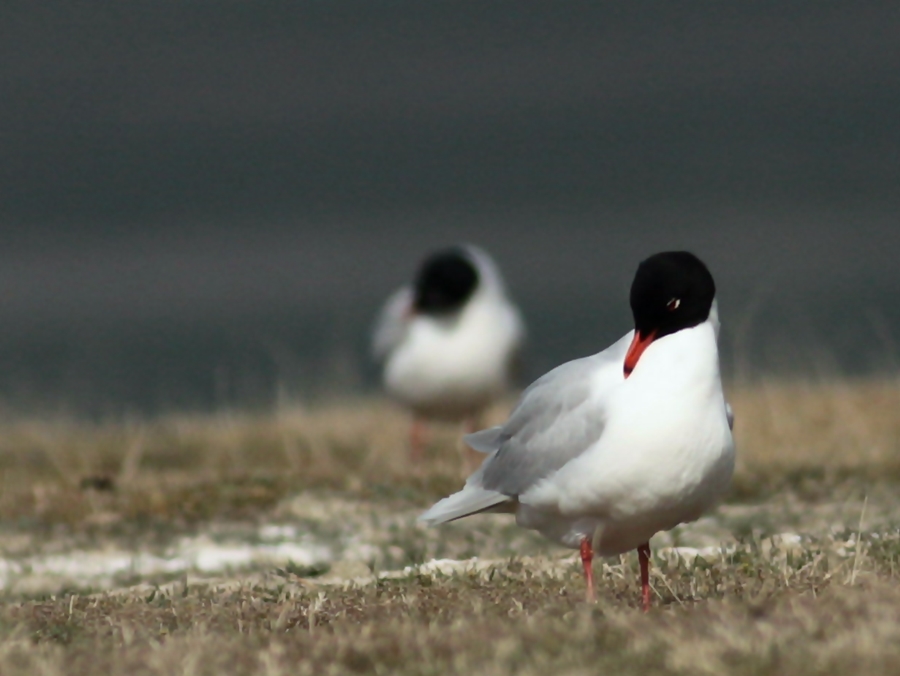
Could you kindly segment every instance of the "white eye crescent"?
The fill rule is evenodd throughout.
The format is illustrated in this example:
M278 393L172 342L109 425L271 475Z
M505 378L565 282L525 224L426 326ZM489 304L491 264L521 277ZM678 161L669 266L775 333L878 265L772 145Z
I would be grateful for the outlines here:
M666 305L666 309L669 311L674 311L679 308L681 302L679 298L671 298Z

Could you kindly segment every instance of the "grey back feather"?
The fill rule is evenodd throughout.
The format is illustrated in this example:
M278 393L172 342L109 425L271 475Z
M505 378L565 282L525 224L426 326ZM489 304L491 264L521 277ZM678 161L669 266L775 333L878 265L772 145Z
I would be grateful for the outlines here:
M399 289L390 296L381 309L376 319L372 333L372 339L371 354L377 360L384 360L404 338L407 328L406 314L411 306L413 297L413 289L407 286Z
M473 449L482 453L489 454L499 449L503 441L503 436L504 426L496 426L466 435L464 438L465 443Z
M607 393L624 380L623 360L632 336L631 332L603 352L566 363L544 375L525 390L505 425L467 435L465 441L476 450L490 454L481 467L480 486L515 498L542 479L557 471L570 461L583 453L599 439L605 425L605 400Z

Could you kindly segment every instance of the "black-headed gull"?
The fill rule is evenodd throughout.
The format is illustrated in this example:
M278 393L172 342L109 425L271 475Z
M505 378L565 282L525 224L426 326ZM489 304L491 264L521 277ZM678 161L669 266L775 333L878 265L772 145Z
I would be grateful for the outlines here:
M488 456L459 492L441 500L419 518L434 525L485 511L514 511L518 524L581 552L589 600L594 598L592 559L594 551L606 557L638 549L641 572L643 608L649 609L649 539L656 533L698 518L721 498L729 485L734 465L734 445L730 425L730 412L722 392L717 345L718 322L714 280L706 267L693 253L664 251L640 263L631 288L630 301L636 328L602 352L558 366L527 388L505 424L466 436L466 442Z
M461 245L432 253L421 263L412 285L400 289L388 299L378 318L373 336L373 355L383 362L383 384L388 394L413 412L410 440L413 460L420 458L423 447L423 419L474 422L479 414L508 388L515 360L524 336L523 324L518 310L508 297L498 268L486 251L471 245Z

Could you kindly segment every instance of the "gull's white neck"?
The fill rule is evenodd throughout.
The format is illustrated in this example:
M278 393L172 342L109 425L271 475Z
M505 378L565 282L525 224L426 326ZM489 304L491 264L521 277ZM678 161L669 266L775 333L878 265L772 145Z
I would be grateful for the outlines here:
M645 350L627 381L634 381L633 388L639 385L670 390L674 388L679 389L684 387L721 390L717 344L718 316L711 311L710 316L706 321L694 327L681 330L656 340Z

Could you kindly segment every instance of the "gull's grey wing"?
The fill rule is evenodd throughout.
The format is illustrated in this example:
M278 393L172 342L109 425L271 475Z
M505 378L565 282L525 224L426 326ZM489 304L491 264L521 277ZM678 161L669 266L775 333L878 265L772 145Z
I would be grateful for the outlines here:
M497 426L466 435L463 440L473 449L482 453L489 454L499 449L503 440L504 426Z
M587 450L599 439L605 425L605 400L609 392L624 380L622 365L632 337L631 332L601 353L566 363L549 372L526 389L508 420L503 426L481 431L466 437L466 442L479 451L490 454L483 464L479 483L482 488L515 497Z
M376 360L384 359L397 345L403 339L407 326L406 315L412 303L413 291L411 287L402 287L396 291L388 298L376 319L372 335L372 354Z

